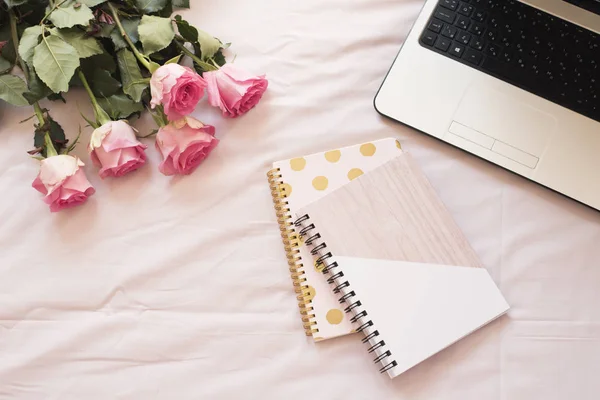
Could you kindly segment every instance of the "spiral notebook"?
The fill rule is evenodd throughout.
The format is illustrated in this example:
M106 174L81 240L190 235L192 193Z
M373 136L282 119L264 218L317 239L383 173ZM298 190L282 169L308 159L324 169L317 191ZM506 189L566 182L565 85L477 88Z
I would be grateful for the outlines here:
M321 273L323 265L315 264L316 257L311 254L306 245L298 236L292 223L295 212L304 206L323 197L361 175L382 165L401 153L399 141L389 138L276 162L267 174L294 288L296 292L303 325L307 335L318 341L348 334L355 330L355 326L343 312L336 298L331 292Z
M295 226L325 266L322 271L345 312L364 334L363 342L370 344L369 352L374 354L381 371L393 378L505 313L509 307L487 271L483 268L477 256L425 177L407 152L402 153L390 161L298 211Z

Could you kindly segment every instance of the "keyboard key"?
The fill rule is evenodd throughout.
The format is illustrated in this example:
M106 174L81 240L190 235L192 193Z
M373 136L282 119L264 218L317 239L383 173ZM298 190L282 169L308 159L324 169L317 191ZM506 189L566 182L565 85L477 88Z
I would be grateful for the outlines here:
M500 51L500 50L499 46L493 44L489 44L485 50L485 54L486 54L489 56L496 57L499 55Z
M447 51L451 43L451 40L447 38L443 37L439 37L436 42L435 44L435 48L436 48L443 51Z
M483 54L479 51L475 50L471 48L467 48L465 51L463 58L464 59L473 64L477 65L481 62L483 58Z
M495 41L497 37L497 32L494 30L488 29L486 33L484 35L485 39L492 41Z
M469 45L473 48L479 51L483 50L484 46L484 42L479 38L477 37L473 37Z
M465 32L460 32L462 33L459 33L456 39L459 42L463 44L467 45L470 43L471 35Z
M508 50L505 49L505 50L501 52L501 58L504 62L509 63L510 63L514 60L513 59L512 51Z
M455 25L459 27L464 30L467 30L471 22L469 18L465 17L466 16L459 15L456 21Z
M481 23L484 22L487 16L487 14L483 11L478 10L473 14L472 19L474 19L476 21Z
M498 18L494 16L488 22L488 28L498 29L500 25L500 23L499 18Z
M442 35L449 38L454 39L458 31L458 29L452 26L448 25L446 25L442 31Z
M478 23L474 23L470 26L469 31L470 32L478 36L481 36L485 30L485 29L484 25Z
M434 17L450 24L453 24L456 17L455 13L446 9L438 7L434 13Z
M460 58L464 52L465 48L465 46L461 44L455 42L453 43L452 44L449 53L450 54L455 57Z
M443 26L443 23L440 21L435 19L431 21L428 26L428 29L436 33L439 33L441 30Z
M468 16L470 16L472 13L474 9L474 7L468 4L463 3L462 2L458 8L458 12L463 15Z
M431 32L425 31L427 32L424 32L421 38L421 42L426 45L431 46L433 46L437 38L437 35Z
M458 5L458 0L441 0L439 4L441 6L454 11L457 9Z

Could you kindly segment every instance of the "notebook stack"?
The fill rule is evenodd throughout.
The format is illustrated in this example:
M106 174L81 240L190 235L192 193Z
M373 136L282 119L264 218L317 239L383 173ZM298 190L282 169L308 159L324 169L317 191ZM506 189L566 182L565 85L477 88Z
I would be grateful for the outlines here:
M286 254L305 332L317 342L359 332L382 373L395 377L507 312L509 307L501 293L428 181L409 154L402 151L400 144L394 138L377 141L274 163L268 177Z

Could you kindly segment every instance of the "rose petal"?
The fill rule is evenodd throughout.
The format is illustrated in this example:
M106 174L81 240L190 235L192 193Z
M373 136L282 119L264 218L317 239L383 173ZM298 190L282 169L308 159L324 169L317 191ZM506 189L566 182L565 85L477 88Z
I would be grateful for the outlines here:
M268 86L268 81L262 76L252 76L247 72L230 64L225 64L220 70L207 72L204 74L207 84L207 91L210 104L221 109L224 116L234 118L243 115L255 106L261 99Z
M219 141L214 136L214 127L206 125L188 116L187 118L170 124L160 129L157 135L156 146L163 156L163 161L158 168L164 175L183 174L190 174L210 153L215 148Z

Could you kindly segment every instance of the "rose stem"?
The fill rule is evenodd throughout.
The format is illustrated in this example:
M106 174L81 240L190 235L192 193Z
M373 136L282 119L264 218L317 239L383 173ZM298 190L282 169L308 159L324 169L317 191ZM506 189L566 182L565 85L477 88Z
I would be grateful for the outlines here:
M218 69L214 66L210 64L203 61L199 58L182 44L179 41L175 40L176 45L187 55L193 59L193 61L206 71L214 71Z
M97 121L100 125L104 125L106 123L112 121L108 115L104 110L99 104L93 93L85 76L79 68L78 75L83 84L86 91L92 103L94 110L95 117Z
M15 51L16 57L23 72L26 81L29 82L29 72L27 67L23 59L19 55L18 49L19 43L19 39L18 35L17 26L16 16L13 9L10 9L9 12L10 18L11 36L13 44ZM42 127L45 123L45 121L42 110L38 102L37 101L33 103L34 112L40 124Z
M143 66L147 69L152 72L151 66L145 56L141 54L135 46L126 32L119 18L117 9L113 5L111 2L108 2L108 6L120 32L122 36L136 57Z

